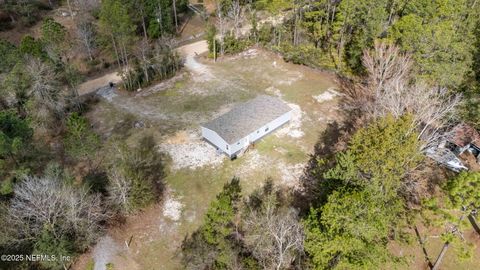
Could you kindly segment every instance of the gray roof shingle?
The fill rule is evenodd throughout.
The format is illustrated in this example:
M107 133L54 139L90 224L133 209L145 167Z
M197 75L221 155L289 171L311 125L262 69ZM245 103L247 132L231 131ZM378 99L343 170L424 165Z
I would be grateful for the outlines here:
M247 102L238 105L228 112L209 122L202 125L204 127L214 131L226 141L227 143L232 144L284 114L292 110L289 106L279 99L271 96L264 95L260 95L255 98Z

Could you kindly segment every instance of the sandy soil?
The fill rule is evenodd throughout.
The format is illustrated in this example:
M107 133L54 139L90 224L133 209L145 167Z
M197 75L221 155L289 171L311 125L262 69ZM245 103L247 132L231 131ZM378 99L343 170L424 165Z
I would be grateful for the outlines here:
M208 81L214 78L207 66L197 61L196 58L199 55L203 53L208 52L208 46L207 41L203 40L194 43L183 46L177 49L181 55L185 56L185 60L184 64L187 69L193 73L193 77L195 81Z
M305 118L304 113L301 109L297 104L290 103L286 103L292 108L292 116L289 122L285 126L280 128L279 130L275 131L275 135L278 136L289 136L293 138L299 138L303 136L304 136L304 131L302 131L302 118Z
M183 46L177 49L182 55L187 56L194 56L197 54L201 54L208 51L208 45L205 39L197 42L186 45Z
M203 80L209 80L211 75L208 71L207 67L195 60L196 55L201 54L208 51L208 46L206 41L202 40L194 43L183 46L177 49L185 58L185 67L196 74L198 76L194 77ZM78 92L80 96L92 93L97 91L109 85L110 82L117 84L121 82L122 78L116 71L104 75L98 78L87 81L81 84L78 88Z
M336 89L330 88L328 90L323 93L319 95L313 97L317 102L321 103L326 101L330 101L334 99L341 94L335 90Z
M92 253L92 257L95 263L94 270L106 270L106 264L112 262L114 258L123 248L123 247L119 245L108 235L107 235L99 239L99 240L93 249Z
M221 164L226 156L219 152L211 145L204 141L198 131L181 131L168 139L159 146L159 150L167 152L172 159L173 163L173 169L177 170L179 169L186 168L193 169L204 166L215 166Z
M278 183L290 188L297 188L299 178L303 170L303 164L316 141L325 121L317 122L321 115L325 118L335 114L335 104L332 100L319 103L314 99L334 84L328 75L304 67L286 63L278 56L260 49L252 49L238 55L220 58L216 63L200 55L208 49L205 41L184 46L178 49L186 58L185 69L180 76L139 92L126 94L107 87L97 92L103 98L93 109L89 117L102 133L117 134L114 129L123 119L118 115L127 114L134 116L135 120L147 122L154 128L146 128L158 138L158 150L167 153L171 160L166 180L167 190L160 202L135 215L129 216L124 224L109 229L108 234L120 247L133 235L132 245L128 251L123 250L112 259L116 269L178 269L178 249L186 234L191 232L201 221L210 201L221 188L225 181L237 175L242 179L244 189L250 191L270 176ZM231 161L200 137L199 125L224 113L240 102L246 101L260 94L276 95L293 107L293 117L289 124L282 127L267 138L235 161ZM143 129L132 129L126 133L129 140L136 140ZM81 263L73 269L83 270ZM89 258L90 254L85 254L82 258Z
M87 81L79 85L78 89L78 93L80 96L95 92L100 89L108 86L110 82L117 84L121 82L121 78L116 71L105 75L101 77Z
M166 194L165 199L163 205L163 216L170 219L171 220L177 222L180 220L182 213L183 207L184 207L180 200L181 200L181 198L177 198L174 194L174 190L168 190L168 191L164 193Z

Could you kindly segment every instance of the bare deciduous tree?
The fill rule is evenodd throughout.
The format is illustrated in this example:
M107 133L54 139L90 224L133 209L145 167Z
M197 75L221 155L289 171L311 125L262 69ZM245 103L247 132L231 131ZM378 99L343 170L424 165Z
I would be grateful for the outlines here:
M369 81L368 86L376 92L379 92L384 89L399 83L405 83L410 72L412 64L411 58L409 55L401 54L396 46L390 46L383 43L376 43L374 50L370 51L366 50L363 56L363 64L369 75L368 78Z
M237 38L239 37L239 33L240 23L242 12L242 8L239 0L235 0L231 1L228 13L228 15L232 21L233 23L234 37Z
M373 51L364 51L363 64L368 74L364 83L357 83L350 87L344 87L346 94L346 103L347 109L354 109L360 111L362 116L368 119L383 117L390 114L397 118L408 113L412 115L414 119L412 130L419 131L419 138L423 143L422 148L425 149L437 142L444 128L449 125L461 100L461 96L457 94L451 94L447 89L429 86L420 82L412 82L411 70L412 64L411 57L407 54L402 54L396 46L383 43L376 43Z
M226 33L226 29L227 19L225 15L224 17L224 5L223 1L218 0L215 2L216 6L216 15L220 38L220 54L224 55L224 38Z
M27 62L26 68L25 68L30 80L30 86L27 92L27 96L34 102L26 109L31 111L31 115L34 121L34 125L44 132L51 131L58 127L55 123L55 118L61 117L64 113L65 101L57 74L51 66L36 58L30 58Z
M108 187L107 186L109 196L108 197L109 203L115 206L120 207L122 212L126 212L130 211L130 200L129 196L131 188L131 182L121 173L115 169L111 169L109 173L109 179L110 183Z
M93 55L95 50L95 35L94 26L91 22L85 21L80 21L77 26L76 34L81 44L84 49L88 54L89 58L92 62L93 59Z
M136 48L135 46L134 53L135 57L139 60L140 65L143 71L145 77L145 81L148 83L150 79L148 68L152 65L151 60L152 60L151 53L151 49L150 44L146 38L145 38L138 42Z
M77 9L82 15L80 16L84 16L84 14L93 12L94 10L99 9L101 4L100 1L101 0L70 0L74 9Z
M245 242L254 255L259 261L264 269L287 269L291 266L295 259L303 254L303 243L304 237L303 228L298 219L298 214L296 210L292 208L278 208L277 201L274 194L270 194L266 198L260 210L250 210L244 222L245 230Z
M58 179L53 176L36 177L28 176L15 186L13 198L9 210L9 219L12 225L16 228L19 237L16 241L21 242L27 240L32 240L39 236L46 225L54 229L53 233L57 237L68 234L75 234L76 243L82 248L85 248L95 240L102 231L102 227L101 222L107 218L101 203L100 195L90 195L87 190L73 188L63 183Z
M29 75L31 79L31 84L30 91L29 95L33 97L36 101L54 111L57 111L61 109L62 105L59 101L59 95L60 89L58 85L58 79L56 74L52 67L43 62L39 59L33 58L28 61L26 68Z

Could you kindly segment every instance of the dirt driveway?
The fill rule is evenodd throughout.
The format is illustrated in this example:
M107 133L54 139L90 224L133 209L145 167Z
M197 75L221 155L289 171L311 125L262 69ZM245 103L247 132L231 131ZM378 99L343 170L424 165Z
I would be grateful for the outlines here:
M198 73L202 73L203 66L201 65L194 59L196 55L198 55L208 51L208 46L205 40L200 41L177 48L177 50L185 59L185 66L193 71ZM81 96L95 92L102 88L107 86L111 82L116 84L120 83L122 79L118 72L114 71L97 78L87 81L79 85L78 90L78 94Z
M107 259L114 263L116 269L180 269L178 252L184 237L198 227L211 201L221 189L225 182L235 176L241 177L243 191L247 193L260 186L267 177L275 178L276 183L294 188L321 131L328 121L334 120L337 114L334 88L336 84L331 75L304 67L284 62L279 56L258 48L253 48L235 56L224 57L215 62L200 55L207 50L206 41L200 41L177 49L185 58L185 69L177 76L160 84L129 95L111 89L98 92L102 97L87 115L97 132L105 137L120 135L128 142L136 142L142 134L152 134L157 141L158 149L169 156L165 181L168 191L159 202L136 215L127 217L126 223L121 226L109 229L107 235L120 247L133 236L132 244L128 250L117 249L118 254L106 256L84 254L74 269L83 270L84 263L94 257L102 265ZM237 160L231 161L201 139L199 125L224 113L240 102L246 101L260 94L276 95L294 108L294 116L289 124L258 142L255 147ZM134 128L134 122L145 122L144 127Z

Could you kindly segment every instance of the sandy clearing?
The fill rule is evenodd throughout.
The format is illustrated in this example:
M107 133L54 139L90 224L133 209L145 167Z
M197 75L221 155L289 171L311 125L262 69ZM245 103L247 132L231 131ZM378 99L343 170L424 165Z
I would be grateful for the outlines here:
M291 165L282 164L282 162L278 162L277 167L281 173L281 183L286 186L294 189L298 189L300 185L299 184L300 178L303 172L305 166L306 165L302 163Z
M226 156L219 152L211 145L202 139L198 131L181 131L173 136L165 140L165 143L159 145L159 150L162 151L167 152L173 161L172 168L175 170L186 168L193 169L209 165L212 166L216 166L222 163Z
M122 80L121 76L116 72L112 72L101 77L91 80L85 82L79 85L78 89L78 93L80 96L95 92L101 88L108 86L110 82L116 83L120 83Z
M248 175L254 172L256 169L261 168L268 165L272 161L265 156L260 154L257 149L251 149L243 154L240 158L245 159L245 163L240 167L236 170L236 176L240 177L241 179L248 178Z
M242 178L246 178L257 170L267 166L274 166L279 173L280 180L279 183L280 184L293 189L299 188L299 180L304 170L305 164L301 163L295 164L287 164L282 159L278 159L273 162L269 157L260 153L257 149L252 149L239 158L245 159L245 163L236 171L236 176Z
M207 80L212 78L212 74L211 74L206 66L196 61L195 57L199 54L201 54L208 51L208 43L204 40L200 41L177 48L177 49L185 58L185 67L198 75L198 79L203 80ZM78 89L78 93L80 96L88 94L96 91L107 86L111 82L116 84L121 82L122 80L121 76L116 71L104 75L100 77L95 79L89 80L79 85Z
M299 138L304 136L304 132L302 130L302 119L305 113L301 110L300 106L293 103L288 103L286 104L292 108L292 116L290 120L285 126L280 128L279 130L275 131L275 135L278 137L287 136L289 136L293 138Z
M189 71L193 73L193 77L194 81L198 81L200 82L204 81L208 81L214 78L213 74L211 72L207 66L197 61L196 58L198 55L203 53L208 52L208 45L206 40L202 40L197 42L180 47L176 50L185 57L184 65Z
M288 149L280 147L264 150L252 148L235 163L229 162L227 156L217 153L215 147L202 140L198 129L198 124L222 114L246 99L265 92L296 103L290 105L294 110L292 121L268 136L276 135L271 142L275 145L277 141L288 140L287 144L296 144L296 140L290 138L303 137L297 141L308 145L303 152L310 150L310 135L306 130L312 128L310 119L317 117L316 113L323 116L328 115L329 101L318 105L312 96L318 93L317 88L327 89L331 84L323 86L323 80L317 80L318 74L307 71L302 67L291 66L269 53L265 54L260 48L245 52L241 57L233 56L214 63L201 57L193 57L194 66L185 67L183 74L187 78L170 90L170 83L160 85L151 92L147 89L133 95L127 95L120 93L110 102L114 107L132 114L135 118L152 122L165 118L167 123L180 123L166 133L159 134L162 138L158 150L164 151L171 156L170 168L175 176L167 180L167 191L172 181L183 181L195 175L197 167L199 172L209 172L233 174L246 181L248 188L253 188L269 176L273 177L277 184L295 189L298 176L303 169L297 156L293 157L295 161L291 162ZM139 269L145 269L147 265L153 269L177 269L178 262L174 255L184 236L185 230L198 223L208 205L189 199L195 189L188 184L175 186L178 192L169 198L166 194L162 201L142 214L129 217L127 223L121 227L111 230L110 234L121 247L134 234L134 239L128 252L122 252L114 258L115 268L133 270L134 268L126 265L120 258L128 258L133 262L137 262ZM182 106L189 104L191 96L198 97L197 92L193 93L192 88L212 96L230 93L233 97L229 99L222 99L220 106L210 106L211 110L192 111L172 109L171 106ZM193 78L198 75L192 69L198 68L196 63L206 67L214 76L213 80L205 83L194 83ZM303 74L298 85L278 82L295 76L299 73ZM167 88L169 93L147 96ZM234 94L247 88L246 96ZM236 58L238 64L232 65L226 62ZM101 92L107 97L117 92ZM307 89L305 82L312 80ZM180 171L177 176L175 170L185 170L189 172ZM210 98L200 97L209 103ZM189 52L195 54L196 50L192 48ZM163 128L163 122L157 122L161 124L159 130ZM157 258L151 259L152 253ZM303 135L302 129L307 133ZM179 132L171 134L175 130Z
M165 200L163 206L163 215L167 218L171 219L171 220L176 222L180 220L182 213L184 205L180 202L180 198L175 198L173 194L173 190L169 190L166 194Z
M189 55L194 55L203 53L208 51L208 45L206 40L203 40L182 46L176 49L181 53L181 54L186 56Z
M273 86L271 86L264 90L268 93L270 93L280 98L284 97L283 96L283 95L279 89Z
M94 259L95 265L94 270L106 270L106 264L112 262L117 254L123 250L109 235L106 235L99 239L99 240L93 249L92 255L93 261Z
M176 82L180 81L186 77L186 73L180 71L178 74L173 77L172 78L161 81L158 83L147 87L141 90L136 96L145 97L158 92L166 90L170 88L174 87Z
M326 90L326 91L319 95L313 97L317 102L321 103L326 101L330 101L334 99L335 97L340 96L340 93L333 89L334 88L330 88Z

